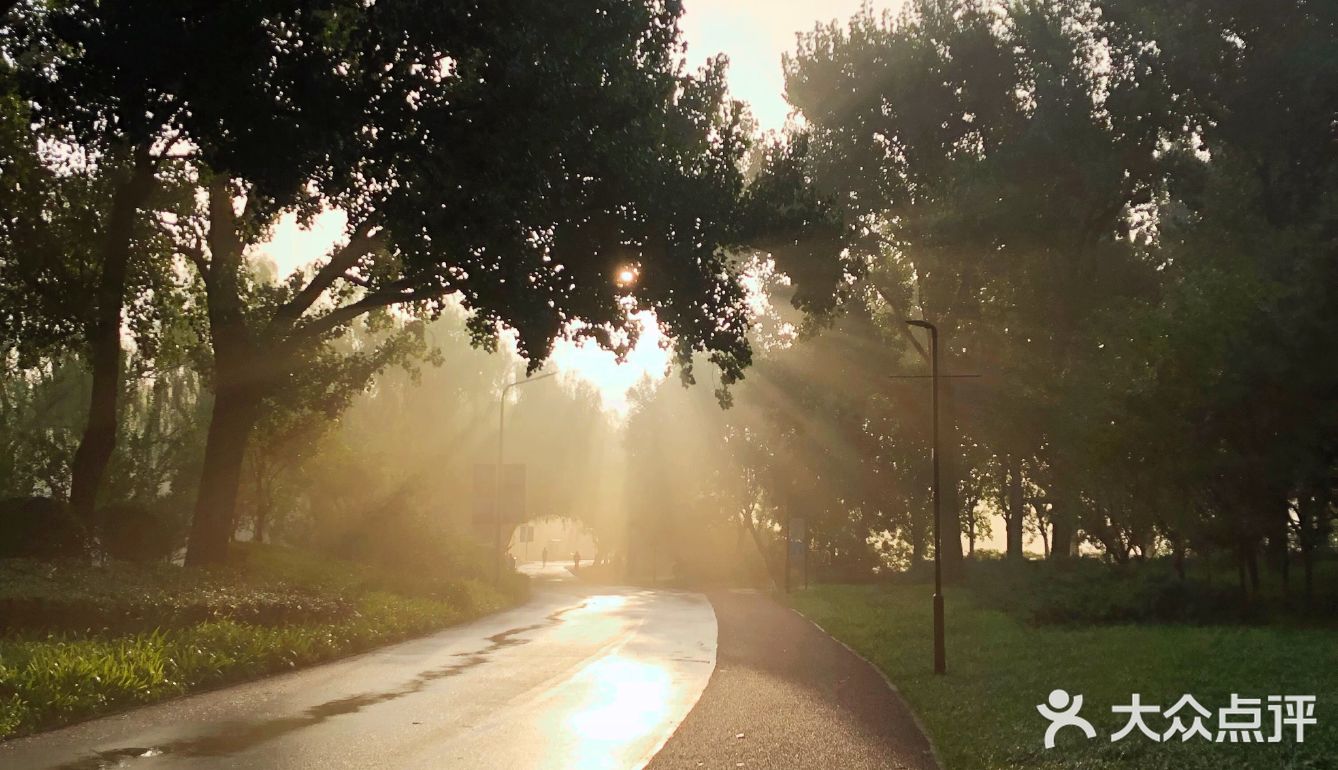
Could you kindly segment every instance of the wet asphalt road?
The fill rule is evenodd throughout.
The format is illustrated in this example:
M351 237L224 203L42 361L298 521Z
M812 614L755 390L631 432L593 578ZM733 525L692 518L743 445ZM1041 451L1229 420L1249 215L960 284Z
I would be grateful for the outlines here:
M717 625L710 603L698 593L589 586L561 578L565 571L551 568L540 571L532 600L523 607L436 634L325 665L165 703L0 745L0 769L55 768L66 770L193 768L450 768L528 770L567 768L638 768L650 759L696 702L715 666Z
M930 745L901 698L888 685L877 670L801 616L760 593L749 591L722 591L711 594L719 629L716 670L695 708L649 766L648 770L690 770L694 768L766 768L780 770L934 770L937 766Z

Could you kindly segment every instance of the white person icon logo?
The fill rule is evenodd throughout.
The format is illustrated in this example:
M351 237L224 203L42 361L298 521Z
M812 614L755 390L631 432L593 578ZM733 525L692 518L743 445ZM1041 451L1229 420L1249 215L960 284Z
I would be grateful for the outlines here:
M1082 707L1083 695L1070 696L1068 692L1062 689L1055 689L1048 696L1048 708L1044 703L1036 706L1040 714L1051 722L1044 735L1044 745L1046 749L1054 748L1054 739L1060 728L1072 726L1081 729L1088 739L1094 738L1097 732L1089 721L1077 715Z

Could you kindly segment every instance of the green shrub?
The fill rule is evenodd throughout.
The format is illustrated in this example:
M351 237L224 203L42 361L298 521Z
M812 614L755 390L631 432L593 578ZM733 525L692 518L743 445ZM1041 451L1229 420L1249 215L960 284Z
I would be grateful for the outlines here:
M25 560L0 561L0 633L79 632L104 635L141 632L159 628L174 628L209 621L226 619L272 626L345 619L357 610L350 594L328 590L318 584L298 584L275 581L247 581L235 572L197 572L166 564L141 567L129 564L90 565L74 562L51 563Z
M316 663L467 619L502 605L498 600L483 609L466 612L445 602L409 599L387 594L369 594L359 604L359 613L343 622L272 627L229 620L212 621L182 628L111 637L48 636L44 638L0 640L0 738L130 705L142 704L202 688Z
M342 558L330 558L328 554L315 553L280 545L251 542L232 543L229 553L229 568L231 573L257 583L278 583L313 586L318 585L329 591L355 592L376 586L380 577L371 567Z
M521 576L510 576L500 590L474 579L449 579L443 574L426 584L412 584L398 574L391 578L362 565L279 547L251 544L235 549L233 563L215 571L188 570L168 563L99 565L17 559L0 560L0 739L123 707L145 703L197 689L326 660L494 612L524 596L529 583ZM390 588L402 580L409 593Z
M81 558L87 556L88 540L85 529L61 501L44 497L14 497L0 500L0 558Z
M146 506L134 503L118 503L101 508L99 517L100 521L99 543L103 551L112 558L139 563L167 560L181 543L181 533L178 523Z
M967 581L982 603L1006 611L1030 623L1082 625L1104 623L1256 623L1267 618L1265 604L1245 602L1236 587L1179 578L1167 563L1157 562L1109 565L1088 557L1059 562L1024 561L1020 563L1004 561L968 562Z
M491 549L447 525L437 513L414 499L396 495L384 504L365 513L339 532L325 537L324 549L342 558L368 566L395 590L413 593L437 591L462 578L489 579L492 573Z

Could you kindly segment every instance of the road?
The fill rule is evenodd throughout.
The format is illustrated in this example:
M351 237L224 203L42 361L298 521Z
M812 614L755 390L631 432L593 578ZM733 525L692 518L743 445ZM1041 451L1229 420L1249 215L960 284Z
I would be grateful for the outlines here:
M640 768L657 752L696 703L715 667L717 627L711 604L700 593L597 587L563 578L565 569L550 567L530 570L537 579L533 598L527 605L477 622L326 665L169 702L0 745L0 767L93 770L104 768L453 768L524 770Z
M564 567L525 566L535 579L533 597L525 606L466 625L333 663L172 701L0 745L0 768L74 770L185 768L468 768L472 770L561 770L740 768L809 768L938 770L933 751L904 702L870 665L797 614L758 591L719 591L708 597L690 592L594 586L575 581Z

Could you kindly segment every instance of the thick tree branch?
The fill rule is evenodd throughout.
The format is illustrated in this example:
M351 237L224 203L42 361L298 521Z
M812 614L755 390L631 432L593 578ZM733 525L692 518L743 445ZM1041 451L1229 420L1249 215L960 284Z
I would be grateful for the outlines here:
M180 244L178 250L193 263L202 278L207 278L209 270L209 264L202 247L198 244Z
M276 323L283 323L291 326L314 304L319 297L341 278L348 278L348 272L362 256L373 250L378 244L378 240L372 233L371 224L363 224L353 234L348 243L335 251L329 260L293 298L278 309L275 319Z
M209 271L205 277L207 282L214 283L222 277L235 282L235 274L242 260L242 245L237 232L237 217L234 210L230 181L227 177L219 176L210 183L208 194L208 206L209 222L206 238L210 249Z
M374 292L351 304L337 308L297 328L289 338L290 342L299 343L317 338L370 311L390 306L434 299L447 295L453 291L452 287L446 286L408 291L399 291L385 290Z
M928 362L930 358L929 354L919 342L906 324L901 322L904 319L896 319L894 325L911 344L921 357L923 361ZM880 282L875 280L871 282L878 296L894 311L898 305L894 304L886 291L885 291Z

